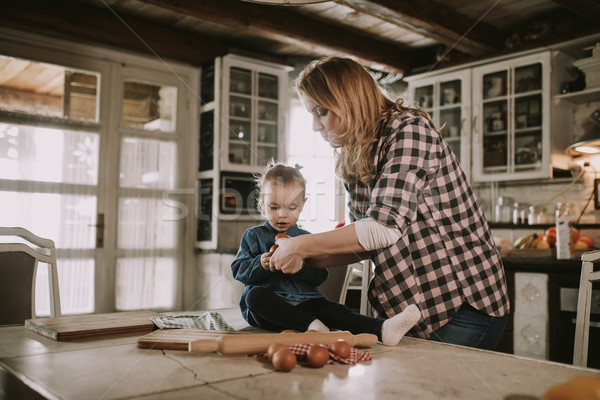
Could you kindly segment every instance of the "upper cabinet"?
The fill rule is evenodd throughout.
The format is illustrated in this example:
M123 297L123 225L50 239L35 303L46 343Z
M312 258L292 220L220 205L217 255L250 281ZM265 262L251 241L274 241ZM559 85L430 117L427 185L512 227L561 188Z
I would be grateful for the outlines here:
M473 109L474 115L473 168L473 177L475 181L494 181L551 177L550 128L551 94L550 96L551 58L550 52L541 53L473 68Z
M462 68L407 77L409 104L427 111L457 157L472 182L488 182L552 178L554 168L568 169L571 159L565 153L565 149L573 140L573 113L566 107L555 100L561 85L568 77L567 71L573 60L564 53L545 49L539 52L478 62Z
M241 236L245 229L258 223L259 216L255 207L254 174L262 172L268 160L284 161L285 157L285 138L289 67L233 55L226 55L202 67L200 94L201 98L199 144L199 155L196 192L197 200L196 218L197 222L196 247L203 249L237 249Z
M234 56L227 56L222 59L222 83L220 116L219 120L221 145L220 170L247 172L261 172L269 159L281 160L284 158L284 144L286 101L288 86L288 71L282 67L247 60Z
M424 75L416 75L405 79L409 85L407 99L409 105L418 107L428 112L434 123L439 129L451 149L457 156L465 172L469 177L471 152L470 145L471 132L470 121L471 88L470 84L471 74L469 69L432 76Z

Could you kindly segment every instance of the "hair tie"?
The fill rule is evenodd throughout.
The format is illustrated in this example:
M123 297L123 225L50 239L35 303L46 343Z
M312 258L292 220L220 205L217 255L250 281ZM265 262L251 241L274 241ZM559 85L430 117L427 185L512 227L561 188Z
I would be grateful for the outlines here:
M295 164L294 168L299 171L300 170L304 167L298 164Z

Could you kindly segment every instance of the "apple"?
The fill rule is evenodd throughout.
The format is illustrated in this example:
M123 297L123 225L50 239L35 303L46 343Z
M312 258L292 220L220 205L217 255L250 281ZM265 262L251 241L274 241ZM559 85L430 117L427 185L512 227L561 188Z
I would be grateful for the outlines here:
M571 243L575 243L578 241L580 234L578 229L573 227L572 226L571 233Z
M583 236L579 236L578 241L582 241L585 242L590 249L594 247L594 243L592 238L588 236L582 235Z
M556 240L556 236L551 234L549 235L547 234L542 237L542 240L548 243L550 247L551 248L553 248L555 246Z

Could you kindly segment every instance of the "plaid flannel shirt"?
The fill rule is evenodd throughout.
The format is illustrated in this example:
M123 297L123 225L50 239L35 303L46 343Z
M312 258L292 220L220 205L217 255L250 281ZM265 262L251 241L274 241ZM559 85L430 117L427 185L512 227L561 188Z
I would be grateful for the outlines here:
M491 316L503 316L510 310L503 265L483 213L459 163L438 131L433 128L427 119L415 113L394 112L381 133L375 152L373 175L368 185L360 183L347 185L351 221L369 216L381 223L398 228L403 235L395 245L374 251L375 272L369 288L369 301L380 315L390 317L405 309L410 304L416 304L422 311L423 319L408 333L413 336L427 338L446 323L465 302Z

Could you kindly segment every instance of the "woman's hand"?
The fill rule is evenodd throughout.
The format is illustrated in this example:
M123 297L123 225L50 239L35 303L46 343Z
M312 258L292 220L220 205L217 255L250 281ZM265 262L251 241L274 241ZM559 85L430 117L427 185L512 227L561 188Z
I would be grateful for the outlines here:
M270 258L270 267L288 274L294 274L300 271L304 264L304 258L298 253L293 241L297 239L289 238L282 238L277 239L276 244L278 247L277 251Z

